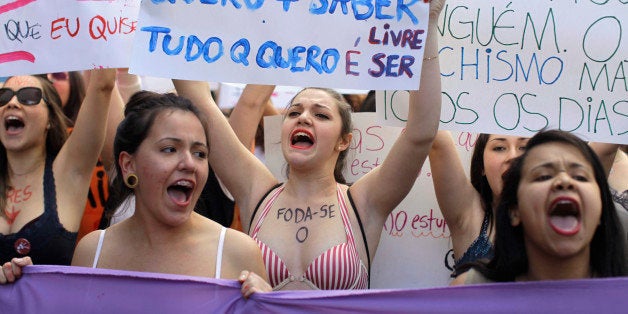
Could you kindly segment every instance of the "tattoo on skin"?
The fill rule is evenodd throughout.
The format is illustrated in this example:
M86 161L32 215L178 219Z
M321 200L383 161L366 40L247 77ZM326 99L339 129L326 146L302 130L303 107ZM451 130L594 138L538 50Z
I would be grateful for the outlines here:
M32 195L31 186L32 185L27 185L23 188L18 189L14 188L11 188L7 191L6 196L7 200L11 203L16 204L29 200Z
M296 224L304 223L315 218L325 219L326 218L330 219L336 217L336 210L334 204L327 205L322 205L319 210L312 211L311 207L308 206L304 209L298 207L292 208L279 208L277 212L276 219L285 221L286 222L293 222ZM307 226L302 226L296 231L295 237L298 243L303 243L307 240L309 233Z
M18 204L29 200L32 195L31 187L32 186L28 185L23 188L18 189L14 188L10 188L6 193L6 198L9 204ZM8 205L3 211L6 218L8 224L12 225L21 211L21 210L17 209L12 205ZM10 210L8 208L10 206Z
M6 217L7 223L10 225L12 225L16 219L21 210L16 210L14 206L11 206L11 210L4 209L4 213Z

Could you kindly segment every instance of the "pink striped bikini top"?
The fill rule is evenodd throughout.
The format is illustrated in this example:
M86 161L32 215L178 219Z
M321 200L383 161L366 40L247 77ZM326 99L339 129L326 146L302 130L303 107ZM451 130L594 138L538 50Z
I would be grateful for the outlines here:
M251 234L261 249L270 283L274 290L279 290L291 281L302 281L313 289L330 290L345 289L366 289L368 285L368 270L359 257L355 243L354 237L349 218L347 208L340 186L337 185L337 194L341 216L346 234L347 242L339 244L329 249L317 257L309 264L303 278L297 278L291 274L280 257L266 244L257 239L257 235L264 220L279 194L283 191L284 186L277 188L275 192L271 194L270 198L263 210L260 217Z

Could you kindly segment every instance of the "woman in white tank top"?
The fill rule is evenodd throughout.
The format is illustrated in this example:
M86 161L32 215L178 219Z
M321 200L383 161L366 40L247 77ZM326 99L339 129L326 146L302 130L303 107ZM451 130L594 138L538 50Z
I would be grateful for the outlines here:
M118 193L123 199L130 195L135 195L135 212L131 217L104 230L95 231L87 235L78 243L71 265L90 267L176 274L216 278L239 279L243 284L243 293L245 297L256 291L269 291L260 250L252 239L239 231L227 229L193 211L208 176L208 156L207 128L199 118L198 111L189 100L170 94L163 95L150 92L139 92L130 99L125 109L125 118L120 124L115 138L114 149L117 175L112 185L112 193ZM251 272L261 276L249 276Z

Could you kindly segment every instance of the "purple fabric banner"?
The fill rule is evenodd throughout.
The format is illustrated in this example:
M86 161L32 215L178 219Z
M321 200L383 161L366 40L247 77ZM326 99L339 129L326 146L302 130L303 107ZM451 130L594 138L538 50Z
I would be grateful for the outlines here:
M604 279L492 284L469 286L420 289L341 291L294 291L257 294L247 300L241 297L239 283L232 280L219 280L185 276L75 267L38 265L25 267L23 277L14 284L0 285L0 313L265 313L451 313L491 313L495 312L522 313L538 312L566 313L626 313L628 306L628 277Z

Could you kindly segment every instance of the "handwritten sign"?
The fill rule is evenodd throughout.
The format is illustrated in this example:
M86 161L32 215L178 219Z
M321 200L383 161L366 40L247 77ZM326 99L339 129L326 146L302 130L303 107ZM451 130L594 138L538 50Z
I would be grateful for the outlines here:
M151 0L142 2L138 31L134 45L131 72L147 75L210 81L271 84L294 86L317 86L364 89L385 88L416 89L419 80L428 18L428 4L421 1L390 0L354 0L350 1L324 0L303 1L291 0L273 1Z
M628 2L616 0L528 1L474 1L448 0L439 20L441 78L443 83L443 106L441 116L441 127L446 129L501 134L515 134L529 136L543 128L559 129L572 132L587 140L628 144L628 25ZM407 95L402 92L388 91L378 95L378 118L394 125L402 125L407 117Z
M20 0L8 1L0 0L0 72L2 76L88 69L103 67L128 67L133 38L137 25L137 17L139 13L139 0Z
M371 288L418 288L448 285L454 262L449 229L440 211L434 192L429 161L426 161L412 189L407 196L389 216L384 224L377 253L373 261L371 272ZM402 132L402 128L385 126L377 122L375 113L354 113L352 117L354 123L353 138L345 165L344 175L348 182L353 182L382 163L398 136ZM264 123L265 163L274 175L281 181L286 180L285 173L286 163L281 150L280 142L281 116L265 117ZM477 136L466 132L454 132L453 136L463 163L468 167Z

